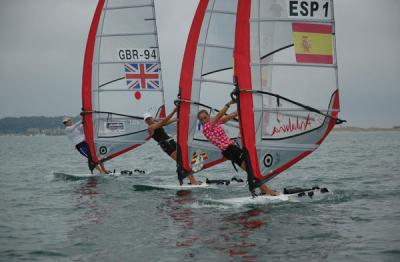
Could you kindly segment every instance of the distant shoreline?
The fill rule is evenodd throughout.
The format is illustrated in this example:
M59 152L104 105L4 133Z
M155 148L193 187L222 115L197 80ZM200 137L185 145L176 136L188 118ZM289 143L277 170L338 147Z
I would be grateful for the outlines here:
M332 130L335 132L340 132L344 131L353 132L368 132L391 131L395 131L400 132L400 127L386 128L382 128L372 127L366 128L347 126L349 127L336 127Z
M389 128L378 128L374 127L366 128L357 127L353 127L349 126L351 127L335 127L332 132L400 132L400 128L399 127ZM45 133L32 133L28 134L24 133L0 133L0 136L64 136L65 134L63 130L58 129L57 132Z

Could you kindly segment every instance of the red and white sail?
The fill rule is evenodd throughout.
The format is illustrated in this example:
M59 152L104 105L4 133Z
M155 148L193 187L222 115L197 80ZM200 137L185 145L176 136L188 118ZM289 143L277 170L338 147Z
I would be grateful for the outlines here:
M205 108L212 116L230 100L230 94L235 87L232 80L233 70L233 53L237 0L200 0L192 23L187 42L182 65L179 89L178 132L178 171L195 172L212 166L225 160L217 147L213 145L203 136L200 123L197 119L197 113ZM237 139L239 134L238 123L223 126L232 139Z
M342 121L337 118L339 110L339 99L335 42L335 27L332 0L311 1L307 0L238 0L234 57L235 70L234 74L237 80L241 138L246 157L250 181L250 185L265 181L285 170L318 148L337 122Z
M164 98L161 74L161 65L158 44L154 0L99 0L93 19L87 41L84 61L82 87L82 100L83 104L85 136L90 148L93 158L96 162L110 159L134 148L144 143L148 137L147 126L143 120L143 114L148 111L156 117L165 117Z

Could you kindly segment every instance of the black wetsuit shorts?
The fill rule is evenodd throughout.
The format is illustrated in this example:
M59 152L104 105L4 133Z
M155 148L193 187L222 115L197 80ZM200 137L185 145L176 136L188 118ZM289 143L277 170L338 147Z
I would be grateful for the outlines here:
M244 155L242 149L240 148L236 145L229 145L227 149L223 151L222 152L223 156L226 158L230 160L239 166L241 166L241 165L244 160Z
M91 172L92 172L97 165L92 159L90 151L89 146L85 141L82 141L82 142L76 145L76 149L80 152L79 153L88 159L88 166Z
M176 151L177 145L174 139L168 139L170 140L166 140L159 142L159 144L163 151L170 155L174 152Z

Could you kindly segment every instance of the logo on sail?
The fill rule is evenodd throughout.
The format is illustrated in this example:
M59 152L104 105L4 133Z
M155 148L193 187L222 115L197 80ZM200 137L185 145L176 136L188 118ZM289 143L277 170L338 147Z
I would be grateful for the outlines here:
M157 63L127 63L124 65L125 71L125 76L128 90L136 90L134 97L138 100L142 98L140 92L142 90L150 91L155 90L160 90L160 65Z
M298 116L296 117L296 121L291 121L293 120L289 117L288 121L286 124L284 123L279 126L274 126L272 131L271 136L273 136L277 134L284 133L303 132L309 129L311 129L311 124L310 115L308 114L305 120L299 120Z
M296 57L296 61L299 63L308 63L331 64L333 63L333 29L332 25L327 24L299 23L297 22L292 24L293 39Z
M206 153L201 150L198 150L194 152L191 160L192 168L193 171L196 172L200 171L203 167L204 163L204 161L208 159L208 157Z
M273 163L273 156L270 154L266 154L264 157L263 161L264 165L264 166L269 167L271 167Z
M308 36L303 36L302 39L302 45L304 52L309 53L311 48L311 41L310 41Z

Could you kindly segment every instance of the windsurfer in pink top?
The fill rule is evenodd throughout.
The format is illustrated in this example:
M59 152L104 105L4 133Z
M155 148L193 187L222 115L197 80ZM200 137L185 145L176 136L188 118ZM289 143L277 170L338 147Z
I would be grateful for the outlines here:
M209 113L205 110L200 110L197 115L203 126L203 135L214 145L218 147L221 151L224 157L230 160L239 166L246 172L246 164L244 160L244 155L242 149L237 146L229 137L221 125L233 119L237 116L237 111L224 116L228 110L231 105L235 103L235 101L231 99L218 113L215 117L210 117ZM263 194L272 195L277 195L277 193L264 184L259 187Z

